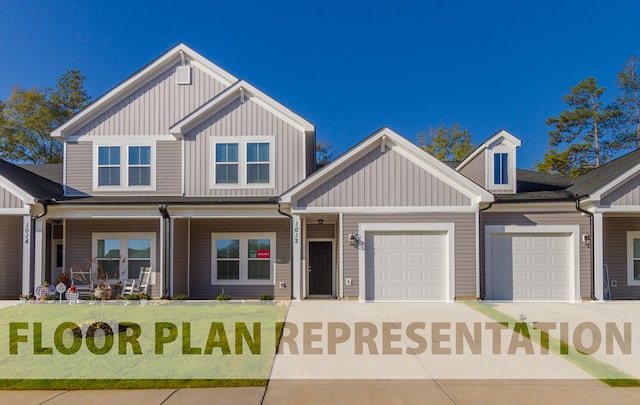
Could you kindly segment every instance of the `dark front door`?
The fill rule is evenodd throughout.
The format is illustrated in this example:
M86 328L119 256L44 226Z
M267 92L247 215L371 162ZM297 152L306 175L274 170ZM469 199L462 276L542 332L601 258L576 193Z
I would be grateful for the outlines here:
M309 295L332 295L332 242L315 242L311 241L309 244L309 267L308 271L309 277Z

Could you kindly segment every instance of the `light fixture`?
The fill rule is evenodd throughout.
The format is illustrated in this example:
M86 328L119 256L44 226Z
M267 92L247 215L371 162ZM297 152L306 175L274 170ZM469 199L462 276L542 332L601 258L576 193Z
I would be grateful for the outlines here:
M318 219L317 222L319 225L323 225L324 223L324 219Z
M350 245L353 246L357 246L360 239L359 235L352 233L348 235L348 237Z

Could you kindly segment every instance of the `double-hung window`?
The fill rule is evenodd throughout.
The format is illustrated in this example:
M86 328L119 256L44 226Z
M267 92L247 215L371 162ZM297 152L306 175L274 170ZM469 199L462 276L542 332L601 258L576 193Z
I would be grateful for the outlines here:
M265 188L274 188L274 171L275 167L274 156L274 136L253 136L249 137L240 136L236 137L212 137L212 155L211 188L238 188L242 187Z
M151 146L128 146L128 163L129 177L128 182L129 186L149 186L151 183Z
M213 233L212 238L212 284L272 284L274 279L275 249L275 234L271 233Z
M98 146L98 186L120 186L120 146Z

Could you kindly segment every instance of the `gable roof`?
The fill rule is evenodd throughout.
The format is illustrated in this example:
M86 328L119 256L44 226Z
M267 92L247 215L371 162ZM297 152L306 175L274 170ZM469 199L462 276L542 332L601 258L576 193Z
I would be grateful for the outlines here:
M25 169L4 160L0 159L0 185L8 190L20 198L26 203L33 203L33 199L60 198L63 194L63 189L61 184L52 181L31 171Z
M74 116L51 132L51 136L55 138L63 138L75 129L79 128L101 113L107 108L118 102L124 97L157 74L183 58L191 63L195 63L214 77L226 86L230 85L239 80L201 55L181 42L145 66L115 87L93 102L79 113Z
M616 186L640 171L640 149L639 149L604 164L576 178L570 189L573 193L579 196L589 196L598 200L602 194Z
M366 154L371 147L380 144L382 148L386 145L399 147L417 162L423 166L427 166L430 172L441 178L447 178L449 182L458 188L473 200L477 197L481 202L490 202L494 200L493 195L467 178L392 130L387 127L383 127L327 165L310 176L280 196L280 202L290 203L293 197L305 191L310 190L323 183L349 166L358 159Z
M311 131L316 131L314 125L278 102L265 94L249 83L243 80L239 80L203 105L175 124L170 129L170 133L180 139L187 132L203 120L229 103L239 97L254 97L257 102L285 120L291 123L302 131L306 132Z
M517 138L504 129L501 129L483 142L466 158L455 168L458 171L469 163L477 156L494 143L500 139L503 138L518 148L521 144L521 140Z

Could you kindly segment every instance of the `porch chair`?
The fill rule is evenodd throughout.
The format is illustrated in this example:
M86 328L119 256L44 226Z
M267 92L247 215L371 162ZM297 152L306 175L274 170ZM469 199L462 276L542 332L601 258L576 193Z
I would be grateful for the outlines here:
M78 268L71 267L70 271L71 279L71 285L76 287L76 292L79 297L90 296L92 295L94 288L93 273L91 269L85 270Z
M152 270L152 267L141 267L140 272L138 279L128 279L124 280L122 290L122 295L125 296L133 294L149 294L147 292L151 274Z

